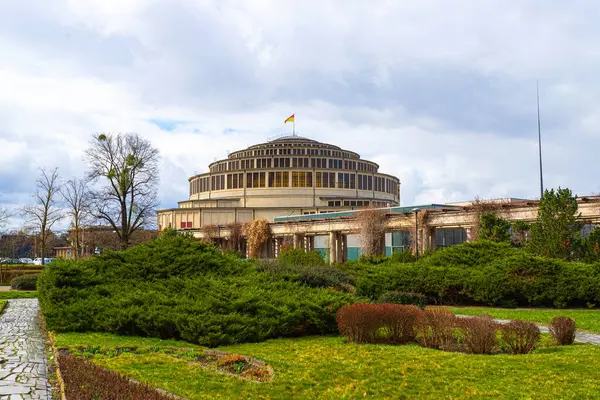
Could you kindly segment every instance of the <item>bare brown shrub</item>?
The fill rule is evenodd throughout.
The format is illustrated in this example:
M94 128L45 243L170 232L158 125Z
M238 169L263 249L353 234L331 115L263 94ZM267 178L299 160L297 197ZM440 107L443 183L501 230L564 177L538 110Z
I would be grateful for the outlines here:
M458 324L457 317L452 312L442 309L428 309L421 313L416 326L417 333L423 346L432 348L448 350L455 348L457 341L455 333L455 329Z
M398 344L411 342L415 342L415 331L414 327L420 313L420 309L415 306L407 305L385 304L373 304L357 303L340 309L336 316L339 331L350 341L357 343L361 343L390 342Z
M227 246L229 250L238 251L242 251L244 238L243 235L243 225L237 222L228 225L229 231L230 232L228 241Z
M388 331L387 339L394 343L401 344L415 341L416 337L415 324L421 312L421 311L418 307L411 305L379 304L376 309L381 318L382 324Z
M248 245L248 254L250 258L259 258L263 244L269 239L270 235L270 229L268 221L265 219L256 219L246 223L244 227L244 232L247 239Z
M474 354L491 354L496 342L496 331L499 327L492 317L484 314L480 316L461 318L459 324L462 334L463 345L466 352Z
M148 385L131 381L115 372L107 370L80 358L65 354L60 354L58 358L58 363L65 388L65 395L67 399L88 400L102 399L105 400L121 400L125 399L136 400L171 400L174 398L158 391L154 388Z
M199 229L202 234L203 235L202 240L208 243L215 244L217 243L219 234L219 227L216 225L204 225Z
M363 255L369 257L382 255L384 251L385 247L386 215L384 211L372 208L368 208L357 213L355 218L358 226L360 244Z
M573 343L575 339L577 331L575 321L571 318L564 316L553 317L549 330L549 331L555 342L559 345L569 345Z
M535 324L531 322L515 320L510 322L502 327L502 342L507 351L508 352L514 354L526 354L533 350L540 338L541 334L539 329Z
M336 319L340 333L346 337L350 342L359 343L375 343L377 330L383 325L379 316L375 311L374 305L363 303L357 303L343 307L336 313Z

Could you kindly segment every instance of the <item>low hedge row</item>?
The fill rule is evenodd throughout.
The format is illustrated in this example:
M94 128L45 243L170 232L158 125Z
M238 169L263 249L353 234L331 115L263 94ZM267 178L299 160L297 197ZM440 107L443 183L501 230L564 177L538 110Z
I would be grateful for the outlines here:
M491 354L495 352L504 352L512 354L527 354L535 348L541 337L540 329L534 323L525 321L512 321L504 325L497 323L488 315L460 318L448 311L435 309L423 311L417 307L409 305L358 303L341 308L336 315L339 331L350 341L356 343L389 343L400 344L413 342L426 347L451 351L461 351L473 354ZM557 344L571 344L575 336L575 323L571 318L559 317L553 320L550 331Z
M366 263L344 267L355 277L357 294L376 299L387 291L414 292L424 294L431 302L439 304L478 304L508 306L545 306L558 307L577 306L582 307L600 305L600 264L587 264L533 256L522 250L498 243L488 242L478 242L464 244L439 251L423 260L415 263L396 263L389 261L375 265Z
M12 279L10 283L11 288L15 290L36 290L37 281L39 274L33 274L31 275L22 275Z

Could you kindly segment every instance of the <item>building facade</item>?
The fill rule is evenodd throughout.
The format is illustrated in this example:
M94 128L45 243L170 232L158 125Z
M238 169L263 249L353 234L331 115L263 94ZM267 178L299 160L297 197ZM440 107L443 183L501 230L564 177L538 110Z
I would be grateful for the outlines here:
M339 147L294 135L289 135L228 154L228 158L210 163L208 172L189 177L189 198L178 203L178 207L157 211L159 230L170 228L195 232L199 235L202 227L216 225L225 228L232 223L243 223L263 217L272 223L275 216L306 215L358 209L364 207L391 207L400 204L400 180L394 176L380 172L377 163L359 158L359 154Z

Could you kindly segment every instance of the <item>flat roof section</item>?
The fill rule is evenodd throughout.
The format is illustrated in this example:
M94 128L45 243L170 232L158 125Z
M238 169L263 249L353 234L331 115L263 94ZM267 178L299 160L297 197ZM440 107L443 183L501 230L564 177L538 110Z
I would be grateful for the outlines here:
M282 222L301 221L328 220L327 219L345 218L352 217L364 210L353 210L349 211L342 211L314 214L310 214L291 216L274 217L274 223ZM463 207L444 204L427 204L429 205L406 206L379 208L375 209L383 211L389 214L394 214L409 213L416 210L441 209L450 209L461 210Z

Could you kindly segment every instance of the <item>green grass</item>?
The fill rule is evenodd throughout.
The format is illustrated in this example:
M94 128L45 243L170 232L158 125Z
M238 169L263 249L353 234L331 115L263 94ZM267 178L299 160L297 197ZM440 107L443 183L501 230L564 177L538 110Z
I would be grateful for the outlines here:
M6 304L6 300L0 300L0 312L2 312L3 311Z
M528 355L500 355L486 356L444 352L420 347L416 345L393 346L387 345L357 345L348 343L340 336L299 338L271 340L256 344L245 344L221 347L219 350L255 357L265 361L275 369L275 379L269 383L255 383L203 369L182 359L164 353L124 354L115 357L97 356L93 362L133 378L190 399L272 398L282 399L399 398L442 399L532 398L541 399L561 398L565 399L600 398L597 367L600 362L600 347L588 345L541 348ZM147 339L95 334L56 334L57 344L62 345L155 345L155 339ZM177 347L181 347L181 342L175 342Z
M595 309L510 309L479 307L453 307L449 309L455 313L469 315L478 315L486 313L500 319L508 319L525 320L545 324L549 324L554 316L567 316L573 318L576 322L578 328L595 332L600 332L600 310Z
M10 299L29 298L37 298L38 296L38 292L36 291L10 291L8 292L0 292L0 299Z
M184 341L174 340L164 340L156 338L132 336L123 336L105 333L63 333L57 334L53 334L57 347L97 346L102 347L132 346L141 347L153 347L157 346L164 347L193 348L201 347Z

